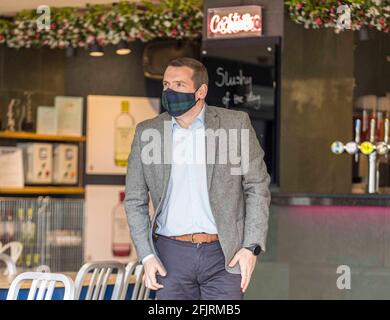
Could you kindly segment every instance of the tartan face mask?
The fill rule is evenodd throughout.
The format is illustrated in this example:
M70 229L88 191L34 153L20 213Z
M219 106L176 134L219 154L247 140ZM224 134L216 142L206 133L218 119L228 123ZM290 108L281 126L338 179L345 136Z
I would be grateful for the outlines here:
M199 101L195 99L195 95L198 89L191 93L178 92L168 88L162 92L162 105L167 111L170 115L175 117L179 116L183 114L190 109Z

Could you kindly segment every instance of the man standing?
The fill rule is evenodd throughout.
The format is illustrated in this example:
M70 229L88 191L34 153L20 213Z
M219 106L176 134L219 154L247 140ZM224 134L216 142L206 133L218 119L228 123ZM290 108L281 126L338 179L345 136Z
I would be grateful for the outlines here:
M242 299L247 288L260 251L265 251L268 222L270 198L269 184L270 180L263 158L265 153L261 148L247 113L209 106L205 102L208 86L207 70L199 61L189 58L179 58L170 62L165 71L163 81L162 104L167 111L154 118L141 122L137 126L128 162L125 203L131 234L138 256L144 265L146 287L156 291L156 299ZM160 147L156 161L145 160L150 153L150 137L157 132L162 142L154 144ZM208 133L219 132L214 137L230 137L230 132L238 132L238 147L218 139L209 139ZM237 149L240 153L238 166L245 169L236 174L232 163L223 159ZM154 216L150 219L148 207L149 192L155 209ZM209 161L211 154L215 154L213 161ZM163 160L169 158L168 163Z

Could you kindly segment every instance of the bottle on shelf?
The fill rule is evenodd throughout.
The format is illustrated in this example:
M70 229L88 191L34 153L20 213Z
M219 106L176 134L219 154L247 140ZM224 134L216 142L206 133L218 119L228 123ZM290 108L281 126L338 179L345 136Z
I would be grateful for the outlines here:
M23 132L24 131L29 132L33 132L33 116L32 109L31 96L31 92L27 92L27 90L24 94L23 104L25 109L25 119L24 117L21 127Z
M16 99L11 99L8 105L7 110L7 115L6 130L9 131L16 131L16 122L15 107L17 102Z
M25 241L25 253L26 267L30 268L31 267L33 266L33 261L35 252L35 246L36 226L34 221L33 220L33 208L28 208L27 213L27 220L24 224L23 233L23 237Z
M4 233L5 229L4 231L5 225L5 212L0 212L0 242L4 244Z
M121 112L115 120L115 129L114 156L115 166L125 167L127 166L128 156L131 148L131 144L134 136L135 130L135 121L129 112L129 101L121 101Z
M121 257L125 256L129 256L131 252L131 244L129 227L127 221L127 217L125 211L124 204L125 192L121 191L119 194L119 203L114 207L112 215L112 221L113 225L112 232L112 251L113 255Z
M25 120L26 116L26 107L22 100L22 99L17 98L16 101L15 105L16 127L16 131L22 131L22 125Z
M18 262L17 260L17 265L23 267L24 261L24 253L26 245L26 243L24 239L24 223L25 225L24 218L24 210L23 208L19 208L18 210L17 219L18 231L18 235L17 240L21 242L23 246L24 249L19 257Z
M3 237L2 241L3 245L14 240L15 233L13 216L11 210L8 210L6 214L6 220L4 223L4 230Z

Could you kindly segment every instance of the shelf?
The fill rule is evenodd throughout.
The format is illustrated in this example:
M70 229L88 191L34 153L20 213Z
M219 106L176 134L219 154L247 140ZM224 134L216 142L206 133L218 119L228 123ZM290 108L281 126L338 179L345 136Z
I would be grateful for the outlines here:
M85 189L81 187L65 187L61 186L57 187L51 186L27 186L23 188L10 188L0 187L0 194L83 194L85 193Z
M7 139L16 139L33 140L54 141L80 142L86 141L86 137L84 136L74 136L54 135L42 134L27 132L2 131L0 131L0 138Z

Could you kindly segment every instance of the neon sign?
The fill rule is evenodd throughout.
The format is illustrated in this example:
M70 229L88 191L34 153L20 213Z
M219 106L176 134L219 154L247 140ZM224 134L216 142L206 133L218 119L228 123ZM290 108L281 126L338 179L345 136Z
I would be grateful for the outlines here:
M207 38L241 37L256 36L262 36L262 6L251 6L215 8L208 9Z

